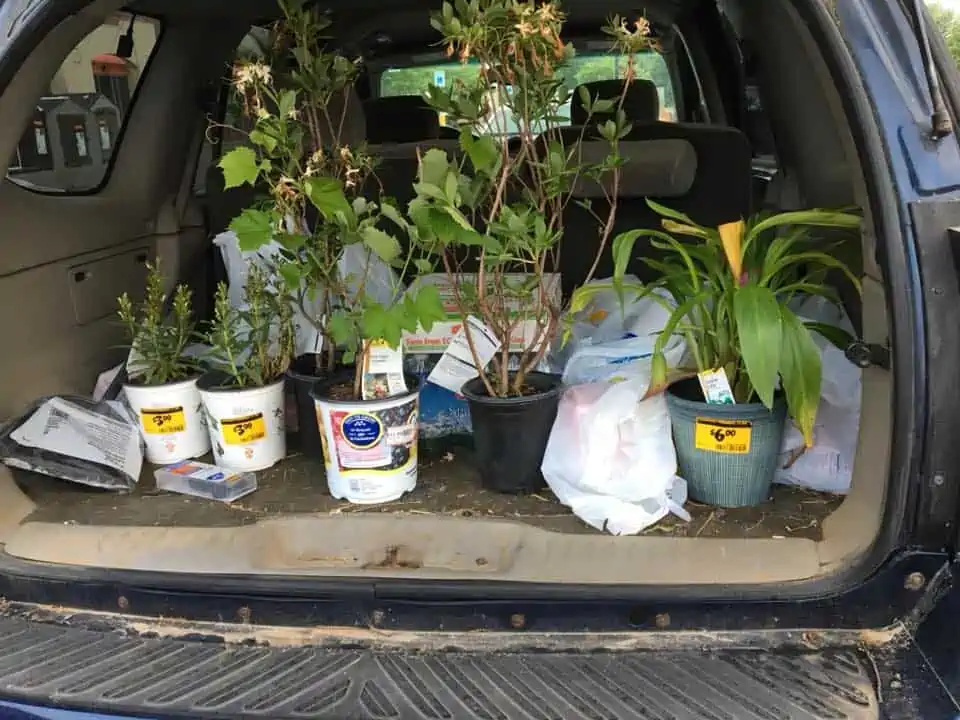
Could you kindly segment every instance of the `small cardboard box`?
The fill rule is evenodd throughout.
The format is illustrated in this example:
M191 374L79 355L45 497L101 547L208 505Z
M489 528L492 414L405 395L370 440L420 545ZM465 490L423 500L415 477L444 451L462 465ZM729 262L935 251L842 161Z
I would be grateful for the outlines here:
M457 306L454 290L446 274L439 273L420 276L411 285L409 291L414 291L426 285L437 286L448 320L435 323L428 333L421 328L415 333L404 333L403 340L405 353L424 354L439 354L444 352L449 345L453 336L461 330L463 322ZM521 352L535 339L537 330L536 318L538 313L546 313L546 309L539 302L538 286L534 286L529 295L530 303L511 302L513 313L522 313L529 318L518 324L511 343L511 352ZM550 295L552 302L559 303L561 290L560 275L555 273L544 274L546 290ZM520 284L531 276L519 273L505 275L507 282ZM465 282L476 283L476 275L464 274ZM543 338L548 343L551 338Z

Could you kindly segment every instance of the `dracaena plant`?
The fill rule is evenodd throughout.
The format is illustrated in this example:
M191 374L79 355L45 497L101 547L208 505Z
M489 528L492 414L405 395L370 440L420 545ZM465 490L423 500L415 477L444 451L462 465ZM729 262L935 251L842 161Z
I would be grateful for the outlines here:
M130 371L132 379L145 385L154 386L187 379L198 373L198 365L195 359L185 356L185 350L194 337L196 327L193 315L191 291L184 285L178 285L175 289L168 316L162 276L157 262L148 265L144 300L137 306L125 292L118 300L118 315L128 337L132 354Z
M478 317L495 335L501 347L486 371L467 323L463 329L487 393L498 398L525 394L528 374L536 369L559 326L562 299L551 270L557 267L564 230L564 212L575 199L573 189L585 179L599 184L605 196L598 211L587 201L581 205L596 218L596 239L576 238L596 243L598 259L607 248L615 220L620 172L624 161L618 143L632 128L621 106L634 75L634 54L651 45L649 24L643 19L630 23L614 17L606 29L626 69L622 94L615 98L598 98L581 91L581 100L590 118L580 131L564 132L567 122L558 109L571 98L562 70L573 56L573 49L560 38L566 18L555 3L526 0L461 0L445 2L430 22L441 34L449 56L455 55L464 63L475 62L480 69L475 83L456 82L446 89L431 85L425 100L460 130L460 159L434 148L422 156L415 198L410 207L407 229L417 244L435 254L448 278L459 313ZM586 162L579 148L586 137L606 145L600 161ZM464 256L478 256L476 273L462 272ZM515 124L516 131L507 144L508 124ZM511 352L519 354L519 364L511 369ZM594 118L600 112L612 117L601 122Z
M243 308L237 308L231 304L226 283L219 283L215 296L214 317L203 339L210 347L206 360L210 368L223 374L226 380L223 386L241 388L266 386L281 378L288 368L294 352L294 330L292 306L287 295L281 289L274 286L261 268L254 266L249 271L243 291Z
M668 384L664 350L676 335L684 338L698 372L724 369L737 404L759 401L771 409L780 381L789 412L811 447L821 388L821 356L811 334L815 332L844 349L851 339L842 328L802 320L787 306L796 295L818 295L838 304L839 298L826 279L831 270L844 274L859 292L859 279L831 252L838 249L860 225L861 217L844 211L814 210L766 214L715 228L698 225L690 217L648 200L648 205L661 217L663 230L639 229L618 235L613 242L615 270L612 285L620 291L625 302L642 295L666 305L671 314L655 342L651 393ZM642 261L661 275L658 280L637 289L623 284L627 265L637 239L646 237L657 254ZM845 238L830 242L818 235L817 229L840 229ZM583 289L574 303L582 306L582 295L597 289Z
M261 182L267 195L230 223L242 250L255 250L275 241L280 247L274 266L307 320L323 339L322 369L332 371L339 356L346 365L356 360L355 392L359 395L363 354L371 341L382 339L397 348L404 330L415 331L419 325L429 330L434 320L445 317L438 291L430 286L415 294L402 294L400 286L372 289L368 269L375 258L398 271L393 277L408 279L415 271L432 268L422 252L384 229L397 227L386 219L399 213L391 199L383 195L373 173L377 160L362 146L349 145L347 116L352 89L360 70L359 59L349 58L329 46L327 34L331 21L314 6L298 0L280 0L281 18L273 27L275 57L270 65L260 60L235 66L233 86L252 122L248 145L227 153L220 161L226 188ZM344 253L352 246L365 261L360 271L344 272Z

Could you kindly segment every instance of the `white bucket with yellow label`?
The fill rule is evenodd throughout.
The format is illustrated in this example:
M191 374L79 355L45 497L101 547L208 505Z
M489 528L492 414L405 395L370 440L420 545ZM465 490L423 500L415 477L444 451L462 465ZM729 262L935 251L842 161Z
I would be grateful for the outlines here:
M219 384L223 379L212 372L203 376L198 383L206 417L215 464L228 470L254 471L267 469L283 459L286 453L284 378L280 379L268 386L247 388L223 387Z
M202 410L200 394L197 385L197 378L155 386L128 384L123 387L128 404L137 418L141 435L145 443L147 462L158 465L169 464L201 456L210 451L210 440Z
M419 381L414 377L407 378L407 386L413 389L389 398L364 401L333 399L331 389L343 384L352 385L352 371L350 376L335 378L318 384L312 393L315 402L321 434L327 481L332 497L358 504L390 503L416 487L418 474Z

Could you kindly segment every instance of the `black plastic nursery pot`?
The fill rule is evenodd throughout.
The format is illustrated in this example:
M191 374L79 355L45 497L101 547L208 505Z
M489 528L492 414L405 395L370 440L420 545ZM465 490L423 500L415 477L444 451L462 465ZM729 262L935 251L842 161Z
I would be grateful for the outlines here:
M286 374L294 397L297 418L296 445L305 456L315 459L322 459L323 455L321 437L311 393L318 382L327 378L328 374L323 365L325 359L322 355L310 353L298 356L292 363Z
M776 395L772 411L760 403L722 405L705 403L698 379L690 378L671 384L666 393L678 459L679 473L687 482L689 496L698 502L729 508L754 506L767 500L776 470L787 415L785 400L781 394Z
M461 392L467 399L471 416L476 463L484 487L497 492L515 494L535 492L545 487L541 466L552 427L556 418L562 389L560 376L541 373L529 373L526 381L536 392L522 397L499 398L489 396L481 378L477 378L464 385Z

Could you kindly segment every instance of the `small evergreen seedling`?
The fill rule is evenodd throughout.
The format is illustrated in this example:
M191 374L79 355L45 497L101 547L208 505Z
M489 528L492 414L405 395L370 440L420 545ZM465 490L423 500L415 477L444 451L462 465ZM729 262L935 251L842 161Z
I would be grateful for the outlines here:
M169 315L165 317L165 296L159 262L148 265L145 298L138 308L125 292L118 300L118 315L126 330L132 351L131 366L132 380L147 386L153 386L185 380L198 373L197 360L184 356L185 349L193 337L196 329L192 309L192 292L184 285L177 285Z
M243 295L245 308L241 309L233 307L228 298L227 285L220 282L216 294L213 321L204 339L212 348L207 360L212 368L225 374L228 378L224 386L245 387L261 387L273 383L286 372L294 353L294 328L292 307L289 297L270 285L261 268L252 266L248 275Z

